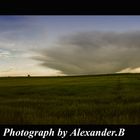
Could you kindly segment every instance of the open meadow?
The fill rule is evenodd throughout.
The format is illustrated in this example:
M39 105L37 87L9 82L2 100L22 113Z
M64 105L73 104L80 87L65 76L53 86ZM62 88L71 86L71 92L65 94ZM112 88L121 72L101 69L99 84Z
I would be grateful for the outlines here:
M140 74L113 74L111 75L105 75L83 76L78 76L46 77L0 77L0 124L140 124Z

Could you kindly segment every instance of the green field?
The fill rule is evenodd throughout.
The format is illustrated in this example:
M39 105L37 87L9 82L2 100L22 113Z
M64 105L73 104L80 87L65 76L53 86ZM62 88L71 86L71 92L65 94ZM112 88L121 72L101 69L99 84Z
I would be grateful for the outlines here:
M140 124L140 74L119 74L113 75L100 75L90 76L56 77L29 77L31 78L23 77L6 77L0 78L0 124Z

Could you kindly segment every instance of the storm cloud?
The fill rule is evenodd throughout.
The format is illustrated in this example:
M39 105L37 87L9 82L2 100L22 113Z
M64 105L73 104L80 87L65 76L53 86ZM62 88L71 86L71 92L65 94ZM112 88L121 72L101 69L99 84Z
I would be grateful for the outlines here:
M49 47L45 47L47 48L37 52L40 54L32 59L39 60L40 64L40 65L57 70L61 71L64 74L70 75L73 74L100 74L107 73L126 72L130 72L128 71L133 72L133 70L139 69L140 65L140 31L122 32L110 32L93 31L89 32L80 32L65 36L62 37L53 45Z

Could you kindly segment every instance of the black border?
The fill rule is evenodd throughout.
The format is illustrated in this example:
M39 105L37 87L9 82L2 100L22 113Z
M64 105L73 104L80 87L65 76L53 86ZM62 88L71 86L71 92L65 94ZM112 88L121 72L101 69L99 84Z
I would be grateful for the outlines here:
M30 0L26 1L20 0L9 0L8 2L4 1L5 2L0 2L0 14L3 15L140 15L140 10L139 1L133 0L124 1L122 0L79 0L75 1L67 0L53 0L49 1L45 0Z

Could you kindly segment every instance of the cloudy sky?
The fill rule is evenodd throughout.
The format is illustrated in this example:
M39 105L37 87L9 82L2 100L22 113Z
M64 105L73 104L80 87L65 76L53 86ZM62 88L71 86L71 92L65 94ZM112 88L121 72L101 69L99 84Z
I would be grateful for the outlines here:
M115 73L118 72L140 72L140 16L0 16L0 76L25 76L29 74L33 76L41 76L62 75L85 74Z

